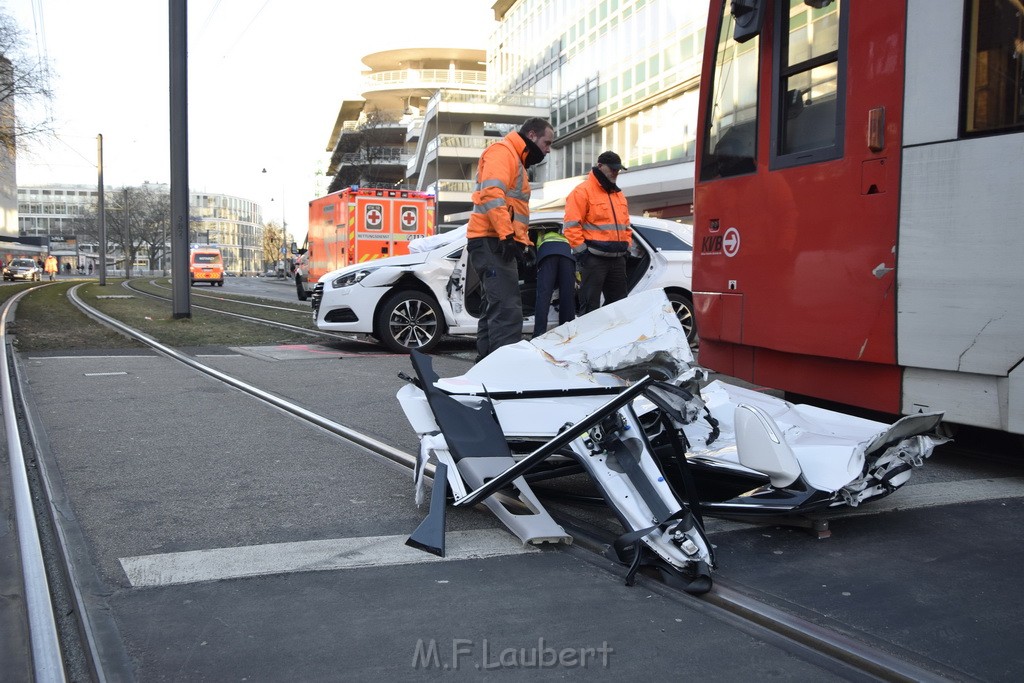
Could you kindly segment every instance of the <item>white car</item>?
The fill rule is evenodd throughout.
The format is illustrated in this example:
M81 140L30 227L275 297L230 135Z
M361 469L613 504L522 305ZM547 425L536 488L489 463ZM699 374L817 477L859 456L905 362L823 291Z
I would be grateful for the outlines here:
M35 260L26 258L16 258L3 267L3 280L9 280L13 281L17 280L38 281L42 280L42 270Z
M427 249L401 256L388 257L332 271L320 278L311 297L316 325L320 330L372 335L391 351L402 353L414 348L428 353L444 335L475 335L482 304L480 287L474 272L467 267L466 230L462 228L422 240ZM691 343L696 339L691 286L692 254L692 227L666 220L630 216L635 240L627 261L627 282L630 294L663 287ZM533 332L536 274L533 268L520 273L525 333ZM561 227L562 213L533 213L530 224L531 237L542 228ZM557 309L553 304L550 316L549 329L559 325Z

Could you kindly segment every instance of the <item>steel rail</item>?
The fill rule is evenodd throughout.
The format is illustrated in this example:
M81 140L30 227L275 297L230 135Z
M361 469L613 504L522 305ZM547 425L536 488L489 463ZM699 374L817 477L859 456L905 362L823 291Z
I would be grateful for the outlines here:
M771 606L744 594L716 575L715 585L709 593L701 596L691 596L667 586L663 588L688 600L694 600L761 628L810 651L868 675L889 681L915 681L944 680L941 674L925 669L833 630ZM413 468L417 460L416 456L390 446L207 366L88 306L77 296L76 287L68 291L69 299L89 315L143 342L163 354L297 416L403 466ZM569 514L558 511L551 514L556 520L573 530L577 545L599 555L615 540L612 533L577 524Z
M17 419L9 370L8 343L6 331L9 312L30 289L26 289L8 299L0 315L0 359L2 366L0 373L0 389L12 483L13 497L25 592L34 676L36 682L66 681L66 676L39 532L34 509Z
M77 285L68 290L68 298L89 316L109 326L142 342L162 354L187 365L203 373L253 396L285 412L290 413L401 465L412 468L416 465L416 456L407 453L295 404L272 393L263 390L202 363L194 358L162 343L143 333L101 312L85 303L78 295L77 291L81 285Z
M193 292L192 297L204 298L250 306L297 313L304 314L310 314L311 310L296 309L284 306L278 306L234 299L222 296L215 296L207 294L201 294ZM132 285L129 280L125 280L121 285L134 291L138 291L142 293L146 293ZM149 280L147 283L159 289L163 289L170 290L171 288L157 283L155 280Z
M862 642L852 637L770 605L746 594L719 575L715 575L713 587L708 593L698 596L690 595L666 585L664 589L684 600L695 600L728 613L744 621L765 629L785 639L872 677L898 683L919 683L923 681L944 681L953 679ZM554 510L549 513L559 524L571 531L576 547L604 557L616 538L614 533L579 519L562 510Z
M319 337L342 341L361 341L350 337L336 334L297 326L238 313L193 304L193 308L237 318L251 322L270 326L314 337ZM121 285L130 291L163 301L169 300L169 298L135 288L126 281ZM233 303L247 304L250 302L234 302ZM281 309L299 312L295 309Z

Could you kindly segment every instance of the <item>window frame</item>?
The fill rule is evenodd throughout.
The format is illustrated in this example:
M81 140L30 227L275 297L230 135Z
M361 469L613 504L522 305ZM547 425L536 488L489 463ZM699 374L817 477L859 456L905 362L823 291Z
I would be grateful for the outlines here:
M963 139L969 139L1000 135L1019 133L1024 131L1024 118L1018 123L996 128L987 128L983 130L968 130L968 119L970 115L970 106L973 100L971 96L972 72L971 67L976 54L972 50L973 43L972 36L972 18L975 7L982 0L964 0L963 33L961 55L960 108L958 120L958 138ZM1019 59L1024 60L1024 55Z
M783 65L788 58L789 41L788 18L791 3L786 0L780 0L776 5L772 43L772 83L770 121L770 146L768 162L770 170L789 168L839 159L844 156L846 90L848 63L848 26L851 0L840 0L839 17L839 42L837 50L807 59L800 63ZM784 115L786 91L783 82L793 76L809 72L816 68L834 63L836 67L836 82L835 123L833 143L827 146L787 153L782 153L780 149L783 142L782 127L785 123Z

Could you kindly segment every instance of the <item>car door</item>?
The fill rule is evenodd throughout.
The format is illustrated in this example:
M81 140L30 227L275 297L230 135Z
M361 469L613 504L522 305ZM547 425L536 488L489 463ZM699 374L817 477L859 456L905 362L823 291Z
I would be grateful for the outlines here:
M452 310L465 317L465 322L471 332L476 330L476 320L481 316L484 304L482 289L476 274L468 265L468 250L463 249L456 267L449 281L447 291ZM536 266L524 267L520 265L519 270L519 286L522 303L524 332L529 333L533 330L536 293ZM531 241L535 242L537 233L544 227L560 227L560 222L549 220L531 223L530 232Z
M481 294L478 280L468 265L468 252L464 239L460 246L455 250L449 253L446 258L453 260L457 262L445 287L445 294L453 316L455 323L449 326L449 332L455 334L462 334L475 332L477 327L477 319L482 306Z

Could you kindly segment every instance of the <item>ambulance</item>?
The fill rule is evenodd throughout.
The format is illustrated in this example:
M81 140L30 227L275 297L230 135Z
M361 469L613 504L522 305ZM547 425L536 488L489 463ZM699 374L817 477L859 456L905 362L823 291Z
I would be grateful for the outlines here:
M306 300L322 275L340 268L384 257L408 254L410 241L435 234L435 195L418 191L382 188L362 188L354 186L309 201L309 226L305 244L295 264L295 280L297 297L301 302Z
M224 271L222 255L219 248L207 246L195 246L190 249L189 266L190 286L200 282L206 282L213 286L224 286Z

